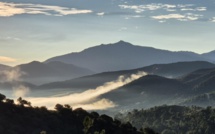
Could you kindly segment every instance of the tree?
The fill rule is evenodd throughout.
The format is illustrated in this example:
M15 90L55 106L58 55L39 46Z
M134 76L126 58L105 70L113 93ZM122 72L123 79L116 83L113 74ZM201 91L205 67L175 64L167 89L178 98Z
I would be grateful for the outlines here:
M70 105L69 104L65 104L64 107L68 109L72 109Z
M14 100L10 99L6 99L6 103L10 104L14 104Z
M31 107L31 102L25 101L27 100L22 99L22 97L19 97L17 100L20 105L22 106L26 105L30 107Z
M6 99L6 96L2 94L0 94L0 101L2 101Z
M94 120L92 119L88 116L86 116L83 122L84 128L84 133L87 134L89 129L93 126Z
M62 111L63 107L64 109L63 105L59 104L57 104L56 103L55 108L58 112Z

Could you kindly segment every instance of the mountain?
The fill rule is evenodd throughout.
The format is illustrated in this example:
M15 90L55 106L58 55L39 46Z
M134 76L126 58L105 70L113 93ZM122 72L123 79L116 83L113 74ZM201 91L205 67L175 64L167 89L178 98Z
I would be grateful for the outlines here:
M0 82L0 88L1 90L14 89L21 87L20 86L29 88L30 89L37 87L36 86L30 83L26 82L16 81L12 81L14 82Z
M192 88L195 92L199 94L201 93L205 93L214 91L215 83L214 84L215 78L215 68L210 68L212 69L201 69L188 74L189 75L186 75L179 79L182 82L192 87Z
M176 80L162 77L154 75L148 75L140 78L130 83L112 91L101 96L101 98L105 98L110 100L114 102L120 106L118 107L124 107L127 109L131 109L140 107L144 107L144 108L158 105L167 104L174 104L176 100L178 101L191 95L192 93L188 86Z
M209 63L211 62L201 61L193 61L189 62L181 62L166 64L157 64L141 68L140 68L136 70L144 71L150 74L153 74L161 76L171 78L175 78L184 75L188 73L190 73L196 70L208 68L214 68L215 66L215 64Z
M40 86L39 88L48 89L60 88L64 88L83 89L94 88L103 84L106 82L112 81L117 79L120 75L124 75L127 76L133 74L134 74L140 71L144 71L148 73L149 74L157 75L165 77L169 77L173 78L190 73L196 70L204 68L211 68L215 67L215 65L211 63L202 61L196 61L192 62L181 62L166 64L157 64L149 66L136 69L119 71L107 72L101 73L74 79L58 82L48 83Z
M212 52L202 54L203 57L212 61L215 62L215 49L214 51L210 51Z
M19 65L13 68L14 69L16 70L17 68L20 72L20 73L24 72L22 76L21 77L22 80L25 81L36 84L40 84L50 82L56 81L60 81L77 77L81 77L81 76L93 74L93 72L87 69L80 67L75 66L71 64L68 64L60 62L51 62L47 63L47 64L36 61L31 62L26 64Z
M206 61L208 60L202 57L201 56L201 55L191 52L174 52L165 50L157 49L150 47L146 47L133 45L130 43L122 41L116 42L118 43L104 45L104 44L86 49L80 52L67 54L65 55L54 57L47 60L46 59L46 63L53 61L59 61L75 65L82 67L86 67L95 72L103 72L110 71L125 70L137 68L154 64L169 63L177 62L182 61Z
M0 71L3 71L11 68L11 67L6 65L0 64Z

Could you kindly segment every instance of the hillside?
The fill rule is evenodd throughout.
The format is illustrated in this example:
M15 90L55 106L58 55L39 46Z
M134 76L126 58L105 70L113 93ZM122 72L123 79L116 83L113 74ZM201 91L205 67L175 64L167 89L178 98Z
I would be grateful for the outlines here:
M36 85L31 84L31 83L19 81L15 81L11 82L0 82L0 90L6 90L4 89L8 90L6 89L12 89L16 88L20 86L28 87L28 88L32 89L36 87Z
M119 41L119 42L111 44L104 45L104 44L86 49L80 52L72 53L64 55L51 58L45 61L48 62L55 61L59 61L67 63L76 65L82 67L86 67L95 72L103 72L110 71L125 70L137 68L154 64L169 63L177 62L182 61L211 61L202 57L198 54L191 52L174 52L165 50L157 49L150 47L137 46L127 42L121 41Z
M214 84L215 78L215 68L210 68L212 69L201 69L188 74L189 75L186 75L180 78L179 80L184 83L192 87L194 91L201 94L201 93L205 93L214 91L215 82Z
M214 125L215 125L214 121L215 117L215 109L210 107L204 108L197 107L171 106L161 106L143 110L145 109L139 110L134 110L124 115L123 114L119 114L115 117L123 122L127 122L128 121L132 123L135 127L140 128L143 126L147 126L152 128L156 131L162 134L213 134L215 130Z
M3 71L11 68L11 67L6 65L0 64L0 71Z
M211 106L214 107L215 105L215 92L210 92L212 93L207 93L199 95L189 98L186 100L178 104L181 104L179 105L190 106L194 106L192 105L203 107Z
M87 69L75 66L71 64L68 64L60 62L53 62L47 63L47 64L36 61L31 62L26 64L22 64L17 66L11 69L18 70L20 71L18 72L23 72L23 74L21 77L22 80L25 81L35 84L42 84L55 81L61 81L69 79L83 76L93 74L93 72Z
M23 98L18 99L18 105L14 104L14 101L10 99L6 99L4 95L0 94L0 133L3 134L62 134L156 134L152 129L147 128L140 132L129 123L125 123L123 124L119 121L112 118L106 115L100 115L96 112L92 112L90 113L86 111L81 108L76 109L72 109L68 104L64 106L60 104L56 104L55 109L57 111L51 111L44 107L31 107L31 103L27 101L22 99Z
M153 75L149 75L147 76L141 77L141 78L121 87L118 89L112 91L101 96L101 98L106 98L111 100L117 104L118 104L118 108L121 107L122 109L126 109L126 110L135 108L144 107L145 108L155 106L166 104L175 104L179 101L184 98L186 98L191 95L192 92L189 89L189 87L175 80L162 77Z
M215 62L215 57L214 59L215 55L215 50L210 52L202 54L203 57L208 59L214 62Z

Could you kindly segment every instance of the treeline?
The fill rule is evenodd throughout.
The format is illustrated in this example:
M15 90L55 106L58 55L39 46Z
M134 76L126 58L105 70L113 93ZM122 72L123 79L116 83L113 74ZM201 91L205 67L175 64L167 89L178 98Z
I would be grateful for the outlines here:
M96 112L92 112L90 113L81 108L75 109L74 110L68 105L56 104L55 109L57 110L49 110L45 107L32 107L30 102L27 101L20 98L17 100L18 104L15 104L14 101L15 100L7 99L4 95L0 94L0 134L156 134L152 129L148 128L141 129L141 131L139 131L128 122L126 123L122 123L118 120L112 118L106 115L100 115Z
M215 109L211 107L203 108L198 107L194 106L189 107L181 106L167 106L162 106L156 107L146 110L134 110L130 112L125 115L124 114L120 114L116 115L116 119L121 120L119 121L125 122L129 121L134 126L138 128L146 127L146 126L151 128L157 132L161 133L162 134L215 134Z

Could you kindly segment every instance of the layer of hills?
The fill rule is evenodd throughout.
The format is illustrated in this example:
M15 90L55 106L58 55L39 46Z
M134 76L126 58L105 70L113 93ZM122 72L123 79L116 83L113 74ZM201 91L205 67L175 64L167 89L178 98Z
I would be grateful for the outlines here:
M99 97L111 100L118 105L127 109L138 107L150 107L155 105L168 104L179 104L199 95L214 92L214 82L215 66L208 57L213 56L213 51L207 54L203 54L201 55L190 52L174 52L147 47L135 46L129 43L122 41L113 44L96 46L85 50L79 53L74 53L50 59L43 63L35 61L33 62L12 67L1 65L0 68L2 73L0 73L1 78L0 87L2 89L11 89L19 85L23 85L33 90L39 90L56 89L60 90L65 89L68 91L80 92L100 86L107 82L115 80L123 74L125 77L138 72L143 71L148 73L148 75L143 77L106 94L102 95ZM15 75L18 75L17 79L10 81L4 81L5 77L5 72L10 72L15 70ZM77 59L73 58L79 58L79 62L84 63L83 65L76 64ZM103 71L108 70L110 71L94 74L97 72ZM90 69L98 71L95 72L91 71ZM184 61L172 63L174 61ZM87 59L89 61L81 60L83 59ZM113 70L121 70L119 71L111 71ZM91 66L92 63L96 66ZM194 61L196 60L203 60L201 61Z
M207 53L203 54L203 55L191 52L183 51L176 52L165 50L158 49L150 47L145 47L141 46L133 45L130 43L122 41L119 41L119 42L111 44L104 45L104 44L86 49L80 52L67 54L65 55L54 57L47 60L45 62L58 61L76 65L82 67L86 67L91 70L95 72L101 72L112 71L132 69L150 65L155 64L171 63L175 62L184 61L207 61L211 62L215 61L214 56L214 52Z
M114 110L127 110L139 107L150 107L158 105L167 104L180 104L191 99L196 96L212 92L214 86L213 75L215 71L215 65L211 63L203 61L195 61L193 62L181 62L166 64L157 64L149 66L131 70L108 72L85 76L82 77L64 81L45 84L40 86L36 86L26 82L22 82L2 83L0 85L2 89L5 89L15 87L18 85L23 85L33 90L48 91L54 89L62 90L63 89L68 89L65 91L70 91L77 92L84 91L88 89L92 89L102 85L107 82L116 80L119 76L124 75L125 77L139 72L144 71L148 73L148 75L140 78L111 92L99 96L99 98L105 98L111 100L119 106Z
M92 75L82 77L64 81L50 83L39 86L39 88L45 89L64 88L73 88L82 89L95 88L98 86L110 81L116 80L120 75L123 75L128 76L132 74L135 74L142 71L146 72L151 75L156 75L169 78L174 78L188 74L199 69L208 68L214 68L215 66L214 64L208 62L200 61L196 61L192 62L181 62L166 64L157 64L140 68L136 69L119 71L107 72L100 73Z
M102 72L121 70L128 70L148 66L150 67L144 69L148 72L152 72L152 73L156 71L156 65L150 66L157 63L161 70L157 71L162 71L162 68L166 69L179 68L178 64L167 65L168 67L160 67L160 64L167 64L176 62L193 61L206 61L213 62L214 51L200 55L192 52L186 52L184 51L176 52L165 50L157 49L149 47L137 46L127 42L119 41L119 42L111 44L104 45L104 44L86 49L80 52L68 54L48 59L44 63L35 61L26 64L18 65L14 67L4 66L6 65L0 65L0 70L18 69L26 74L21 76L21 81L25 81L34 84L39 85L51 82L67 80L70 79L97 73ZM186 73L186 68L187 67L181 67L185 69L185 70L180 70L183 72L178 72L177 70L173 70L176 72L170 72L169 74L165 74L165 77L172 77L179 76L183 73ZM196 64L196 69L198 69L203 66ZM189 64L194 67L194 63ZM160 73L158 72L157 74L164 75ZM187 73L190 72L188 68ZM193 72L195 69L193 67Z
M4 74L1 74L1 79L3 79L12 73L19 76L19 81L23 81L35 84L42 84L55 81L61 81L69 79L83 76L92 74L95 73L88 69L70 64L65 63L57 61L47 63L43 63L36 61L31 62L26 64L22 64L14 67L1 67L1 72L4 72Z
M148 75L140 78L119 88L98 97L108 99L112 101L118 105L113 111L122 110L127 110L135 108L142 107L146 108L158 105L169 104L182 104L182 102L188 101L194 97L200 95L212 92L214 91L214 74L215 70L214 64L206 62L195 61L197 62L182 62L167 64L158 64L150 66L132 70L128 70L102 73L83 77L69 80L61 82L56 82L43 85L36 88L40 89L67 88L73 91L79 91L80 88L83 91L89 89L102 85L106 82L112 81L117 79L120 75L129 76L138 72L143 71L148 72ZM170 76L171 74L171 78L167 78Z

